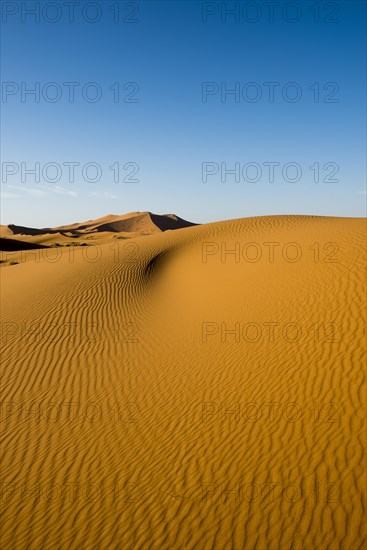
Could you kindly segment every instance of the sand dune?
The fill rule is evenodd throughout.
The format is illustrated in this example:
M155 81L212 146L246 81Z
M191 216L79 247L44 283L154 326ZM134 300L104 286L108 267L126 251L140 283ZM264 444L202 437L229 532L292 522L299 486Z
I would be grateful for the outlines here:
M38 550L42 548L74 549L195 550L361 549L366 547L366 451L364 366L365 356L365 220L359 219L294 216L256 217L182 228L182 219L136 213L55 228L56 234L99 234L99 240L85 247L60 247L52 258L39 251L30 251L27 261L2 269L2 500L2 548ZM153 234L114 240L115 231Z
M122 215L108 215L94 220L51 228L31 228L12 224L0 226L0 252L11 252L42 248L64 246L83 246L100 245L112 238L123 239L150 235L170 230L174 230L197 225L172 214L162 215L157 215L150 212L133 212ZM0 263L1 267L22 263L29 260L29 256L21 254L3 254ZM46 254L42 257L52 259L52 254Z
M183 228L197 225L172 214L164 215L157 215L150 212L134 212L123 215L109 215L93 220L61 226L54 228L44 228L38 229L12 224L0 226L0 237L11 237L26 236L31 237L56 235L59 237L84 237L87 235L99 232L109 232L113 233L122 232L130 233L134 236L139 236L143 234L147 234L158 233L163 231Z
M0 237L0 251L12 251L25 250L36 249L47 248L35 243L31 243L24 241L7 238Z

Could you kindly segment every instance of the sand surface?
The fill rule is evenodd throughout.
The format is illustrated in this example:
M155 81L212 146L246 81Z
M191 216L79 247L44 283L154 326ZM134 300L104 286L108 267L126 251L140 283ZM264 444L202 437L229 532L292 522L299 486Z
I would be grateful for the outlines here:
M19 264L10 266L9 254L1 271L2 305L2 525L1 548L5 549L238 550L366 549L366 394L363 379L365 360L365 220L359 219L294 216L260 217L234 220L163 232L153 230L152 219L136 219L104 219L85 228L65 226L49 234L24 235L3 229L3 236L44 244L75 238L77 231L96 229L97 240L84 241L90 246L65 246L14 253ZM153 234L117 240L114 233L138 229Z

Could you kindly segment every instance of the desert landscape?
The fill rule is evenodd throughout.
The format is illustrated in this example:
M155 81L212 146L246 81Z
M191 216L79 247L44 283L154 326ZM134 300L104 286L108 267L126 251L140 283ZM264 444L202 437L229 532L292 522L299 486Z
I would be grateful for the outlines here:
M135 212L52 228L37 229L14 225L1 226L2 445L1 491L2 505L1 547L34 550L44 548L90 550L109 548L124 550L291 550L336 549L355 550L366 548L366 434L365 430L366 394L364 385L366 300L365 257L366 224L364 219L297 215L250 217L200 225L172 215Z

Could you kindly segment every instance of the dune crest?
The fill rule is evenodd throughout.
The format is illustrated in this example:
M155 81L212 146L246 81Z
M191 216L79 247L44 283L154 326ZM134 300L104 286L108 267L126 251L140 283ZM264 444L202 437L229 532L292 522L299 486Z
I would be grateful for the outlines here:
M57 233L62 234L68 233L73 236L83 236L93 232L99 232L103 231L114 232L127 232L135 234L154 233L198 225L184 220L173 214L161 215L154 214L150 212L133 212L122 215L109 215L93 220L50 228L45 228L39 229L16 225L12 224L0 226L0 235L6 237L22 235L34 236Z

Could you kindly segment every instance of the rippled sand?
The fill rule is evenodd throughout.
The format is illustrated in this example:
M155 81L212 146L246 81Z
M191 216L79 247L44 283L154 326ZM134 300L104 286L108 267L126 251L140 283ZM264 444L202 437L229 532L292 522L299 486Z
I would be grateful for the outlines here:
M276 216L233 220L120 240L102 232L97 243L87 247L62 247L52 255L36 249L1 270L2 290L2 526L1 549L49 549L224 550L333 549L358 550L366 547L366 463L366 393L363 384L365 353L365 220L359 219L289 216Z

